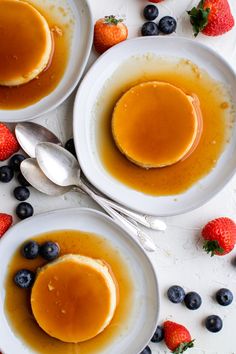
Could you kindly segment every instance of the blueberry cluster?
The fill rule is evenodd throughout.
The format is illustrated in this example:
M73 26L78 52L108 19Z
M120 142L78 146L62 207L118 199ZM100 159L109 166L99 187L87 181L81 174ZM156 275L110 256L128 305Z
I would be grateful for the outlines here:
M21 202L16 206L16 212L17 216L21 219L27 218L33 215L34 211L32 205L25 201L29 198L30 192L28 188L29 184L20 171L20 164L26 157L20 154L16 154L11 157L8 164L0 167L0 182L5 183L9 183L13 178L15 174L17 179L17 180L20 185L15 188L13 192L14 197Z
M167 296L169 300L173 303L184 303L187 308L191 310L197 310L201 306L202 302L201 296L197 293L193 291L186 294L183 288L177 285L174 285L169 288L167 292ZM229 289L223 288L217 291L215 295L216 302L222 306L227 306L231 304L233 300L233 293ZM205 321L205 325L208 330L212 332L218 332L222 329L223 325L222 319L216 315L212 315L207 317Z
M23 245L21 249L21 253L23 257L29 260L32 260L40 256L44 259L48 261L51 261L55 259L59 256L60 252L60 248L58 244L54 242L50 241L48 241L40 245L35 241L29 240L31 241L28 241ZM32 287L35 278L35 274L33 271L26 269L20 269L14 276L14 281L17 286L24 289Z
M158 9L155 5L151 4L145 7L143 11L143 16L148 21L144 23L141 30L142 36L153 36L158 35L161 33L166 34L170 34L176 31L177 23L176 21L173 17L169 16L165 16L161 18L158 24L154 22L153 21L157 18L159 14L159 10Z
M170 301L175 304L184 303L187 308L191 310L197 310L201 306L202 302L201 296L197 293L193 291L186 294L183 288L177 285L172 285L167 291L167 296ZM229 289L223 288L217 291L215 295L216 302L222 306L227 306L231 304L233 300L233 293ZM216 333L222 329L223 325L223 321L219 316L215 315L209 315L205 320L205 325L207 329L211 332ZM164 330L162 326L157 326L156 330L150 342L157 343L161 342L164 338ZM151 354L152 352L148 345L140 354Z

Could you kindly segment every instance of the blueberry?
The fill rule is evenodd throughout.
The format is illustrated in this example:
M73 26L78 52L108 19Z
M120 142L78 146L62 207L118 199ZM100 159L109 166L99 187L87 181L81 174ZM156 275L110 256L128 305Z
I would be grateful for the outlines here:
M40 255L45 259L50 261L55 259L59 256L60 250L59 245L56 243L49 241L47 242L45 242L40 248Z
M20 154L15 154L17 155L13 155L9 161L9 165L13 168L13 170L18 172L19 170L20 172L20 165L23 160L25 160L25 156L24 156Z
M30 184L25 178L22 174L21 172L20 172L17 177L17 179L20 185L23 186L30 186Z
M144 9L143 14L145 19L149 21L153 21L154 20L158 17L159 13L159 12L158 8L154 5L147 5Z
M34 283L35 275L32 271L26 269L22 269L16 273L14 277L14 281L17 286L21 288L27 288L32 287L33 283Z
M152 354L152 352L149 346L148 346L145 348L144 349L140 354Z
M153 22L148 22L144 23L141 30L142 36L152 36L157 35L159 34L159 30L157 24Z
M75 156L77 159L75 148L74 142L73 138L72 138L68 140L65 145L65 149Z
M187 308L191 310L195 310L199 308L201 306L202 302L202 300L199 294L195 292L190 292L188 293L187 293L184 299L184 302Z
M24 202L20 202L22 203L19 203L16 209L16 215L22 220L24 219L32 216L34 212L33 208L30 203Z
M176 30L177 24L176 20L173 17L169 16L165 16L159 21L159 25L158 25L160 32L164 33L165 34L170 34L174 32Z
M222 319L219 316L215 315L211 315L206 318L205 323L206 328L211 332L215 333L220 331L222 329L223 325Z
M15 198L20 201L24 201L28 199L30 195L30 192L28 188L23 186L19 186L15 188L13 193L14 193Z
M4 166L0 167L0 181L4 183L7 183L11 181L14 175L14 173L13 169L9 166Z
M159 326L157 326L156 330L151 340L152 342L156 343L161 342L164 338L164 331L163 327Z
M167 295L170 301L174 303L180 303L184 301L185 293L184 289L182 287L175 285L169 288L167 292Z
M218 290L216 294L216 299L219 304L223 306L227 306L231 304L233 300L233 294L229 289L223 288L219 290Z
M23 246L21 250L21 252L24 257L28 259L35 259L39 254L39 246L37 242L33 241L27 241Z

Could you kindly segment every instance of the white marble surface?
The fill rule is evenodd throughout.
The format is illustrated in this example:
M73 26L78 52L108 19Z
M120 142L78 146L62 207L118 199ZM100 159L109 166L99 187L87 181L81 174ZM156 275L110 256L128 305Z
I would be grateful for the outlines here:
M204 206L190 213L180 216L167 218L168 229L165 234L155 232L151 233L158 247L157 252L152 256L159 279L161 292L161 304L160 323L167 318L187 326L196 342L195 348L188 351L193 354L236 354L236 345L233 335L235 331L236 317L236 250L224 257L211 258L201 250L200 229L210 219L221 216L229 216L236 220L236 176L221 193ZM138 35L143 21L141 14L142 8L148 3L143 0L89 0L92 10L95 19L112 14L126 15L130 38ZM70 193L64 196L55 198L45 196L32 189L30 200L35 209L35 214L50 210L78 206L97 207L87 196ZM74 94L62 106L49 114L35 120L51 129L64 141L72 136L72 109ZM178 20L178 29L177 34L192 37L185 10L190 9L197 1L190 0L166 0L158 5L161 15L174 15ZM200 309L196 311L190 311L182 305L175 305L169 302L166 297L166 290L173 284L180 284L188 291L193 290L199 292L202 297L203 303ZM211 38L200 35L196 40L209 45L222 54L236 68L236 28L222 37ZM13 214L17 203L12 196L12 192L16 184L15 180L7 185L0 184L0 212ZM233 304L225 308L218 305L212 298L214 292L222 287L228 287L235 293L235 300ZM205 329L202 321L210 314L216 314L221 316L224 322L223 330L217 334L212 334ZM160 354L169 353L164 344L155 344L151 346L153 354ZM236 19L236 8L234 0L229 1ZM90 59L90 65L96 57L93 52ZM15 217L15 222L19 221Z

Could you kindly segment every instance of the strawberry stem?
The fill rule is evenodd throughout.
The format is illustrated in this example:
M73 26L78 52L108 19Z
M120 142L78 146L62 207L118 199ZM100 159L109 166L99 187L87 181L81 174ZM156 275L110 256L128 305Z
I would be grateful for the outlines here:
M215 240L213 241L206 240L204 243L203 248L206 252L211 254L211 257L215 255L216 253L217 252L221 254L225 253L224 252L224 249L219 245L218 241Z
M119 23L125 21L121 18L116 18L116 16L112 15L108 16L105 16L104 21L106 24L110 24L117 25Z
M194 347L194 340L193 340L189 342L184 342L179 345L172 353L175 354L180 354L187 350L188 349Z
M190 21L192 25L194 32L194 36L196 37L207 25L210 12L210 8L208 8L204 9L204 0L201 0L198 6L193 8L189 11L187 11L190 17Z

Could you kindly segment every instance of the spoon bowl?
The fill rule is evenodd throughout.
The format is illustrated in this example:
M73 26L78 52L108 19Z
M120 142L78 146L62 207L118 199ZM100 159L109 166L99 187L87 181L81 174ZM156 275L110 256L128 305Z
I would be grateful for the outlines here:
M72 154L62 147L51 143L43 142L45 143L39 143L36 147L36 155L38 164L41 169L51 181L60 186L64 186L75 185L80 184L80 167L78 162Z
M30 122L26 122L22 123L19 123L16 125L15 132L18 141L23 150L31 157L35 158L35 148L38 143L45 142L50 142L58 145L62 145L61 141L58 139L56 135L46 128L38 124Z

